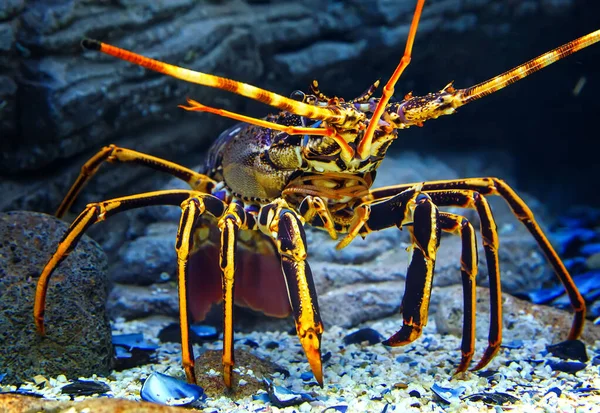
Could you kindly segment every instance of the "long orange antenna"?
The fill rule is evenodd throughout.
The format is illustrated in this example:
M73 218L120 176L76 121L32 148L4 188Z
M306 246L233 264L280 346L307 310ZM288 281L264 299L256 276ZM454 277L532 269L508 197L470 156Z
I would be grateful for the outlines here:
M486 81L471 87L456 91L456 95L457 99L452 106L458 107L475 100L495 92L527 76L540 70L553 63L578 51L595 43L600 41L600 29L556 48L517 67L507 71Z
M190 70L159 61L104 43L90 39L84 39L81 43L84 48L101 52L146 68L150 70L165 74L182 80L227 91L253 99L266 104L294 114L312 119L322 120L335 123L344 121L343 115L329 107L317 107L300 102L248 84L221 77Z
M418 25L424 4L425 0L418 0L410 28L404 54L399 64L383 89L382 96L375 109L362 139L357 148L357 155L362 160L366 159L370 154L371 146L375 130L377 127L385 109L390 99L394 92L394 87L405 69L411 61L412 49Z

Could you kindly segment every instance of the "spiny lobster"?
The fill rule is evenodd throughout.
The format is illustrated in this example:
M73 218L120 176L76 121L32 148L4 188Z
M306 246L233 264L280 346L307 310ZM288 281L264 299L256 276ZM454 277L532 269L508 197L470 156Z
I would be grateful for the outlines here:
M408 228L412 241L412 254L406 277L406 288L402 302L403 326L383 344L391 346L405 345L419 337L427 320L435 261L442 231L458 235L462 238L461 271L464 294L464 322L459 373L468 369L474 353L475 339L475 280L477 272L476 236L473 226L462 216L442 211L438 207L456 206L475 209L479 216L490 286L491 308L488 347L474 369L482 369L495 356L501 344L502 314L497 229L486 195L498 195L504 198L516 216L532 234L567 291L575 316L568 338L577 339L582 332L586 311L585 303L570 275L523 200L502 180L489 177L414 183L371 189L376 171L399 130L422 125L425 121L454 113L457 108L492 93L600 40L600 30L576 39L489 80L465 89L455 89L451 82L439 91L422 96L407 95L399 102L390 102L396 84L410 61L417 28L425 1L418 0L403 57L378 98L374 96L378 82L357 98L348 101L325 96L314 81L310 94L298 94L292 99L243 83L170 65L95 40L83 39L83 46L186 81L232 92L275 107L282 112L258 119L207 106L190 99L183 110L208 112L244 122L222 134L210 150L205 170L201 173L156 157L112 145L105 147L87 162L57 211L57 216L63 216L86 183L104 162L140 164L170 174L188 183L192 189L155 191L89 204L72 224L42 272L36 291L34 314L37 330L44 335L44 313L46 292L51 274L91 225L126 210L153 205L177 205L182 211L176 243L183 367L190 382L195 381L193 352L189 337L190 305L198 301L189 289L189 259L208 240L210 228L218 228L219 269L221 274L220 297L224 303L223 372L225 385L231 387L234 362L233 343L233 309L238 245L269 249L280 262L279 279L285 284L299 339L317 381L322 385L321 337L323 330L312 273L308 262L304 223L325 230L334 239L344 234L337 248L344 248L357 236L391 227ZM281 301L281 297L273 297L255 305L269 313L269 301Z

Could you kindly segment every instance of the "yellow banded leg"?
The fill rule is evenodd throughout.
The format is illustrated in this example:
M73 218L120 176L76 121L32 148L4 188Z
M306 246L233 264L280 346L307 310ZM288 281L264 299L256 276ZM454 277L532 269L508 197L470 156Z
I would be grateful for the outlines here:
M423 328L427 323L429 305L436 257L440 236L440 230L438 226L438 209L429 196L420 193L415 200L416 204L412 216L413 228L409 227L412 239L412 256L407 272L404 296L402 300L403 325L401 329L388 339L383 342L384 345L393 346L401 346L412 342L420 336Z
M67 212L83 188L91 178L95 175L99 168L104 162L118 163L131 163L146 166L159 171L165 172L188 183L191 188L203 192L210 192L209 186L213 184L213 180L206 176L172 162L167 161L156 157L113 145L110 145L103 148L83 165L80 173L76 180L71 187L57 210L55 215L60 218Z
M175 247L177 255L177 272L180 326L181 335L182 363L188 382L195 383L194 360L193 348L190 339L190 314L188 310L188 303L191 298L188 293L189 268L188 266L189 258L194 249L194 232L197 227L198 221L202 214L208 213L217 218L221 217L225 210L225 204L217 198L211 195L196 192L193 196L187 199L180 204L182 212L178 229Z
M301 219L296 212L289 208L286 202L280 198L261 208L259 215L259 227L262 232L273 238L277 249L280 255L291 307L293 311L298 337L303 348L316 381L322 386L323 380L321 353L321 337L324 330L319 311L316 291L310 267L306 260L307 254L306 238Z
M222 357L223 367L224 383L228 388L232 388L232 370L234 363L234 343L233 320L235 257L238 234L244 218L239 216L244 210L236 204L231 204L224 216L220 219L218 224L221 234L220 266L222 273L223 305L223 352Z
M72 223L58 245L57 249L43 269L36 288L34 308L34 318L37 330L41 335L45 335L44 318L46 294L51 275L58 266L76 246L79 240L90 226L120 212L136 208L153 205L179 205L195 192L190 190L169 190L152 192L130 196L89 204L86 208Z
M467 219L461 216L444 212L440 212L439 217L439 225L442 231L461 236L462 245L460 263L461 261L461 275L463 287L464 317L461 350L462 356L461 361L457 369L457 373L466 371L472 359L474 353L475 343L476 309L476 278L478 270L478 257L475 232L473 227Z
M187 304L189 299L187 286L188 276L188 263L190 254L193 249L193 232L198 219L205 210L204 202L200 199L196 198L190 198L181 204L182 212L176 241L177 265L178 295L181 338L182 363L188 383L196 383L194 368L194 357L192 344L190 340L189 334L190 317Z

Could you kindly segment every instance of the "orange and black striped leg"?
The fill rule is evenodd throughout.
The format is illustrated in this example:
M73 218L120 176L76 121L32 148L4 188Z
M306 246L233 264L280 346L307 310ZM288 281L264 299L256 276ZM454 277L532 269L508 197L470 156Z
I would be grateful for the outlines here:
M510 186L500 179L492 177L485 177L481 178L470 178L454 180L433 181L423 183L423 191L453 190L466 190L475 191L483 195L499 195L507 202L515 216L524 224L536 240L554 271L564 286L575 314L571 329L567 338L573 340L579 338L583 330L586 312L585 302L573 280L563 263L536 221L532 212L525 203ZM377 200L395 196L413 186L414 184L401 185L379 188L371 191L368 198Z
M407 273L404 295L402 301L403 325L399 331L383 342L384 345L393 346L401 346L412 342L420 336L423 328L427 323L428 313L436 256L440 238L440 229L438 225L439 216L438 209L427 194L420 194L415 198L416 205L412 214L412 227L410 227L412 240L412 255Z
M461 361L457 369L457 373L466 371L473 357L475 344L476 304L476 279L478 268L478 257L475 232L472 226L468 220L461 216L440 211L438 223L442 231L452 233L460 236L462 241L461 260L461 275L463 287L464 317L461 350L462 356Z
M191 188L203 192L209 192L214 182L206 176L172 162L167 161L156 157L113 145L110 145L103 148L83 165L80 173L76 180L73 184L57 210L55 215L60 218L67 212L80 192L87 183L96 173L101 165L107 161L113 163L130 163L146 166L159 171L165 172L188 183Z
M76 246L79 240L87 229L96 222L100 222L117 213L136 208L154 205L179 205L195 193L190 190L170 190L152 192L130 196L89 204L86 208L72 223L60 242L55 252L43 269L36 288L34 308L34 318L37 330L41 335L45 335L44 316L46 295L49 281L53 272Z
M222 273L223 313L223 352L222 357L223 367L224 383L228 388L232 388L232 370L234 363L234 342L233 323L235 258L238 235L239 230L245 220L245 212L242 207L236 204L230 204L228 210L220 220L218 224L221 234L220 266Z
M188 267L189 257L194 247L194 231L197 225L198 220L202 214L208 213L218 218L224 214L225 206L223 202L211 195L196 193L192 196L180 203L182 211L176 241L178 290L182 356L182 363L188 382L195 383L194 360L193 348L189 335L190 315L188 309L188 303L191 298L188 293Z
M441 191L427 191L434 203L439 206L454 206L475 209L479 216L482 241L487 263L490 297L490 323L488 339L488 345L481 359L472 370L478 370L486 366L498 352L502 341L502 295L498 252L499 242L496 224L490 206L484 196L477 192L469 190L443 190Z
M281 259L282 269L285 277L289 298L295 321L298 337L307 357L310 366L316 380L322 387L323 379L321 355L321 338L324 328L320 317L316 292L310 266L306 260L307 254L307 247L305 234L302 221L296 212L289 208L286 202L282 199L278 199L260 209L258 224L261 231L273 239Z

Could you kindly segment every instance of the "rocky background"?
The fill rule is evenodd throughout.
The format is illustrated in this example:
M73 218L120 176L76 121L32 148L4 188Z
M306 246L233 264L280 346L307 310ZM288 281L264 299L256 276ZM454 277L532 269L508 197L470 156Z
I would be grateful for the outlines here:
M206 114L188 114L176 107L189 96L208 104L262 117L271 109L236 96L186 84L92 52L84 52L78 44L85 35L173 63L247 82L287 95L296 89L305 90L313 77L319 80L325 93L352 98L378 78L387 79L401 56L415 1L368 0L330 1L303 0L284 2L261 0L198 1L182 0L151 2L132 0L110 1L43 1L5 0L0 7L0 192L0 210L23 209L53 212L84 161L104 145L112 142L190 165L200 164L205 147L231 122ZM394 147L398 152L414 149L426 154L472 153L471 163L482 159L482 151L501 150L510 154L519 187L537 195L556 211L572 202L599 202L598 193L590 188L589 180L600 172L596 159L595 118L600 83L594 75L600 71L600 47L591 47L506 90L462 109L457 116L428 123L424 128L404 131ZM396 89L399 96L411 90L422 94L439 89L452 79L457 87L466 87L493 76L561 44L598 28L599 3L593 0L431 0L426 3L414 50L414 59ZM109 168L84 193L78 208L91 200L149 189L157 184L144 170ZM507 160L488 157L484 161L507 167ZM578 82L585 82L578 94L573 91Z
M84 162L105 144L113 143L193 166L201 164L206 148L231 122L208 114L190 114L176 108L188 96L206 104L261 117L271 109L242 98L177 81L92 52L84 52L78 44L85 35L165 61L258 85L286 96L317 78L326 94L353 98L380 77L384 82L400 60L415 1L377 0L301 0L286 2L262 0L201 1L187 0L158 1L4 0L0 12L0 211L29 210L53 213ZM499 175L522 193L546 227L571 204L600 205L594 179L600 176L596 122L600 84L600 46L593 46L499 93L461 109L460 113L401 133L379 175L377 185L481 175ZM396 89L399 95L412 90L416 95L438 90L451 80L463 88L489 78L557 46L599 28L600 3L594 0L429 0L425 6L412 61ZM178 210L157 208L120 215L90 231L109 256L109 276L114 282L109 305L112 316L135 318L150 314L176 315L174 243ZM324 233L309 232L310 245L323 245L310 252L325 321L348 326L398 311L406 266L405 237L398 231L385 231L336 253ZM503 276L506 291L521 292L543 286L552 277L534 243L501 201L493 203L501 232ZM128 166L107 166L90 182L67 219L73 218L87 202L176 185L166 177ZM436 283L442 288L459 282L459 240L447 236L439 255ZM434 308L443 296L433 294ZM481 283L486 284L483 261ZM250 320L245 328L256 327Z

